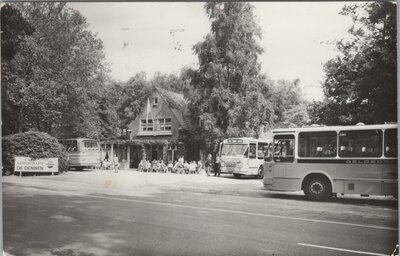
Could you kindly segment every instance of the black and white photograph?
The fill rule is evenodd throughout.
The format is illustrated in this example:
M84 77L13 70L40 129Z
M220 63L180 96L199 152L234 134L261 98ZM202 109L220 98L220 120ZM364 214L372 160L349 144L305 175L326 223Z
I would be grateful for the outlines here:
M397 1L381 1L141 2L54 2L2 1L1 6L1 151L2 177L2 256L179 256L258 256L350 256L365 255L382 256L399 255L398 170Z

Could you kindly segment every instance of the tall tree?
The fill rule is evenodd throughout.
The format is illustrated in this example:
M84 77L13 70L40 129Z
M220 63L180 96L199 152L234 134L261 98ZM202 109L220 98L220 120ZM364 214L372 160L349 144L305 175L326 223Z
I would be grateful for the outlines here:
M373 123L380 123L397 120L397 77L396 72L397 68L396 29L396 3L387 1L371 2L363 4L346 5L340 14L352 16L353 25L349 30L352 39L346 41L342 40L336 45L341 55L327 62L324 67L326 74L326 79L323 85L325 96L324 103L315 103L309 108L312 122L328 124L353 124L358 122Z
M7 122L5 121L4 117L13 117L18 110L18 107L11 102L9 98L8 90L6 90L12 77L10 77L10 64L18 50L20 45L25 39L25 37L33 33L33 28L22 16L20 12L9 4L5 4L1 9L1 28L2 32L1 49L1 71L2 75L1 79L2 83L1 90L3 126L2 131L3 135L13 133L18 123L16 118L7 118Z
M203 125L194 134L200 134L197 139L209 145L227 136L257 135L259 125L272 122L273 116L271 103L268 99L269 85L265 83L265 78L260 75L260 65L257 60L258 56L263 51L257 41L261 36L261 30L255 20L253 13L253 8L249 3L239 2L229 2L223 3L211 2L205 4L205 9L211 21L211 32L205 37L204 41L194 45L194 51L199 57L199 69L191 73L191 80L196 92L190 99L190 108L192 115L200 120Z
M34 29L34 33L21 43L18 51L11 62L9 71L6 75L10 78L5 86L10 104L16 106L17 110L15 117L17 121L16 131L20 131L33 128L63 137L82 136L99 137L102 123L98 114L98 99L101 88L106 80L106 70L104 62L103 44L93 33L88 30L88 24L83 16L78 11L68 8L65 3L34 3L16 4L22 15ZM13 116L7 116L6 123L12 120Z
M300 127L306 125L309 121L307 109L307 101L303 97L300 85L300 81L301 80L297 79L293 81L280 80L275 83L271 90L272 94L271 98L274 107L274 111L276 118L272 127Z

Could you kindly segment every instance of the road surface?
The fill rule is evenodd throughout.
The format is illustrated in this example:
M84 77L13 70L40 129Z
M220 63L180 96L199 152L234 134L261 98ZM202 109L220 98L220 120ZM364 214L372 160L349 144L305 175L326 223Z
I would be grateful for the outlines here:
M4 250L11 255L103 256L114 255L390 255L398 241L397 200L382 197L364 198L353 196L340 197L329 202L310 202L300 193L271 193L263 189L261 179L234 179L227 175L223 177L208 177L200 175L189 175L129 172L93 171L89 172L73 172L51 177L3 177L3 230Z

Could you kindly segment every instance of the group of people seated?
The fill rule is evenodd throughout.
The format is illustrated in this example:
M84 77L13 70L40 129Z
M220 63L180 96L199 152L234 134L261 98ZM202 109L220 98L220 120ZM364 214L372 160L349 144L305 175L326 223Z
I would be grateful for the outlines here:
M138 171L145 172L155 172L168 173L191 174L195 174L200 172L202 165L200 161L197 164L194 160L189 163L187 161L183 161L183 159L179 159L179 160L174 162L170 161L166 165L162 159L150 161L146 159L142 159L138 167Z
M112 160L110 160L108 153L107 153L104 159L105 160L101 162L101 168L106 170L115 169L117 171L120 166L118 157L115 154Z

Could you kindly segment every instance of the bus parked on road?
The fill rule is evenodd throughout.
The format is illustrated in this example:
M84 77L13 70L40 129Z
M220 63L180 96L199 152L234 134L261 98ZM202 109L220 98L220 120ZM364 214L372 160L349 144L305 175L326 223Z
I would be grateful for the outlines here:
M368 125L360 124L353 126L313 126L305 128L295 128L277 129L273 131L273 162L264 164L264 187L269 190L286 191L298 191L303 190L306 196L313 200L321 200L326 199L337 193L346 194L377 195L389 195L397 197L397 170L398 166L397 157L397 124Z
M264 174L263 164L264 160L264 152L268 146L268 141L246 137L241 138L231 138L223 140L221 147L220 153L221 161L221 172L226 173L230 173L237 177L244 175L254 175L258 177L258 178L262 178Z
M96 140L85 138L75 138L71 139L60 139L59 141L64 147L68 154L68 169L72 168L78 170L82 170L85 168L98 168L100 165L100 148L99 144Z

